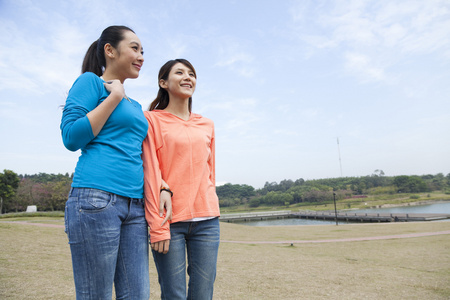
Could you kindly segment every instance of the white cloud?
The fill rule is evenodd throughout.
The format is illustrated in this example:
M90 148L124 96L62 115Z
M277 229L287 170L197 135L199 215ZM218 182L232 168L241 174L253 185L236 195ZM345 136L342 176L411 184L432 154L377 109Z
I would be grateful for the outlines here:
M14 90L24 93L28 93L38 95L43 95L49 93L57 93L63 90L68 90L75 77L81 72L81 63L79 55L81 48L86 48L86 40L77 27L70 25L68 20L63 20L59 19L58 25L51 29L41 28L30 28L25 25L11 21L7 21L3 20L0 25L0 35L8 38L9 42L0 44L0 53L3 67L0 76L0 90ZM28 30L40 32L42 34L30 35L25 35L23 25ZM30 7L30 10L34 11L38 10ZM45 19L41 21L45 25Z
M236 72L240 75L248 78L253 77L255 72L254 68L252 64L254 60L254 56L250 54L244 48L240 42L235 40L231 38L222 38L218 50L218 59L215 65L221 67L225 67L230 69Z
M370 80L370 79L378 81L384 79L384 73L383 69L378 65L373 64L370 57L361 54L355 53L348 53L345 55L346 63L346 67L352 72L356 73L357 75L361 75Z
M383 79L390 80L396 75L389 73L388 69L404 60L406 55L432 54L448 58L450 54L450 2L443 0L418 1L389 1L384 2L362 1L338 1L331 3L316 5L312 2L305 2L297 3L291 8L294 34L300 41L323 51L330 51L334 49L341 51L344 65L357 76L365 72L367 79L371 78L378 81ZM314 55L314 50L308 53Z

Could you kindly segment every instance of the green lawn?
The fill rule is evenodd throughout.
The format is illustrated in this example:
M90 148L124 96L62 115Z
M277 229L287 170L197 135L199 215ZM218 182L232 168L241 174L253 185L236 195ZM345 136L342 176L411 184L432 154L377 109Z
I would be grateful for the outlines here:
M430 236L346 242L306 243L270 243L262 244L258 242L301 241L310 241L398 235L433 232L450 231L450 222L421 222L415 223L297 226L254 227L229 223L221 223L221 240L226 241L238 241L242 243L222 242L219 250L218 269L214 299L450 299L450 234ZM0 299L74 299L74 291L69 248L63 226L63 219L39 217L28 221L55 225L59 227L43 227L4 222L12 219L0 220ZM160 298L155 267L151 260L150 266L151 288L151 300Z

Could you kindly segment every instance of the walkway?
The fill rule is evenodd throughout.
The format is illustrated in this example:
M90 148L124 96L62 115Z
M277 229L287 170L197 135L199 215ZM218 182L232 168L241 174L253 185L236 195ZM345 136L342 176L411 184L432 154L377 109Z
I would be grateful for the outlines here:
M366 237L353 238L335 239L313 240L306 240L284 241L237 241L221 240L221 242L227 243L250 244L296 244L319 243L326 243L347 242L364 241L381 240L394 239L411 238L431 236L439 235L450 234L450 230L445 231L431 232L408 234L390 235L386 236Z

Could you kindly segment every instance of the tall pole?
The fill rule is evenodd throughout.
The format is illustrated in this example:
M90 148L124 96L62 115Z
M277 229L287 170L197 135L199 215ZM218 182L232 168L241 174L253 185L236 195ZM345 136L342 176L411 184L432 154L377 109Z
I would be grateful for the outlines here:
M340 171L341 178L343 176L342 169L341 157L340 150L339 142L339 138L337 138L338 153L339 157Z
M334 206L335 210L335 216L336 226L338 226L337 212L336 203L336 194L334 191L333 193Z

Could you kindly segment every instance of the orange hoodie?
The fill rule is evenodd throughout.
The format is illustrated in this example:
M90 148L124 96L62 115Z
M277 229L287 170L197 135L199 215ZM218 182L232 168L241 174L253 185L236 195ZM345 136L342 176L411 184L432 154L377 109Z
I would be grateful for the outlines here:
M171 223L188 220L199 217L215 217L220 215L218 199L215 186L215 146L214 125L212 121L192 112L190 118L186 121L164 110L154 110L143 112L149 124L147 136L143 142L144 190L146 206L145 213L150 229L150 237L152 243L164 240L170 239L170 228L168 223L161 227L164 217L159 217L159 199L161 183L161 178L165 180L174 194L172 198L173 216Z

